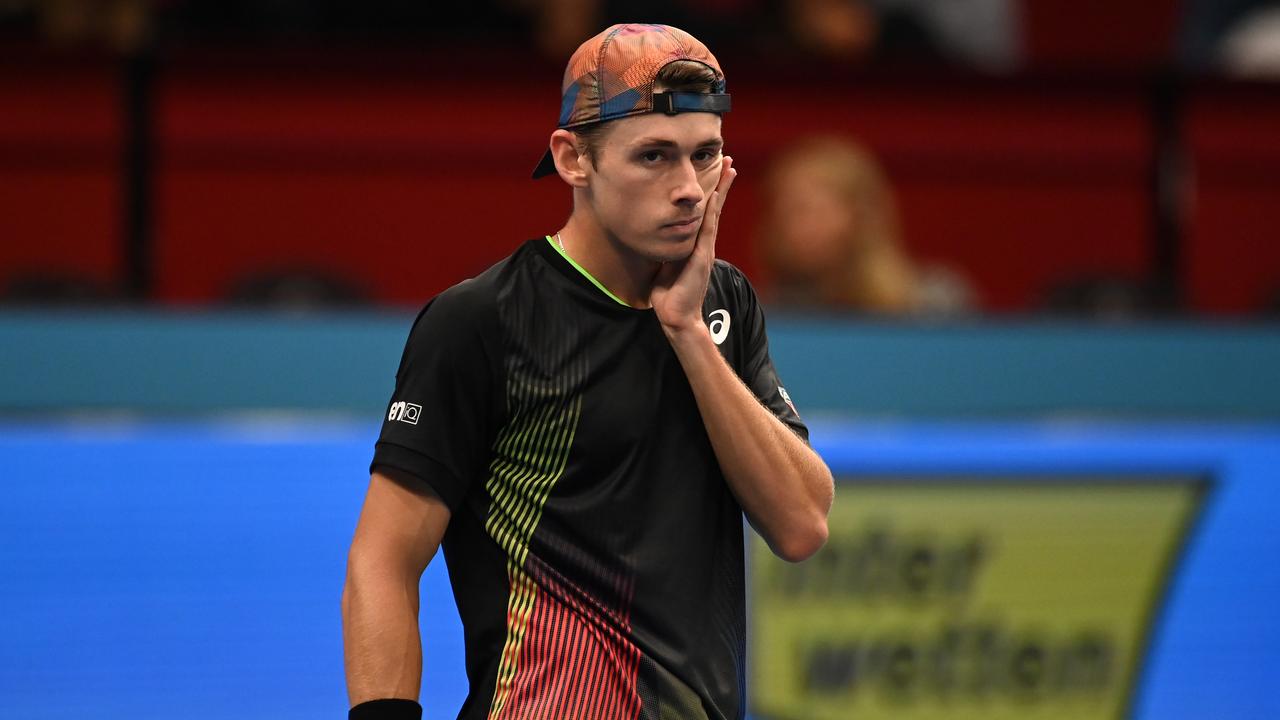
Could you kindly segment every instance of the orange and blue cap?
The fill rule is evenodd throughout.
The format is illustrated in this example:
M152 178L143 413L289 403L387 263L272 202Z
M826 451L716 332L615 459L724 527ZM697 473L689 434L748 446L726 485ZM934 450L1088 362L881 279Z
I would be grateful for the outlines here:
M661 24L617 24L581 44L569 60L562 84L562 100L558 128L568 129L640 114L659 112L673 115L685 112L723 113L730 111L730 97L727 93L723 73L718 62L705 45L683 30ZM715 79L711 93L669 92L654 93L653 88L657 74L669 63L682 60L702 63L714 71ZM533 172L534 179L555 173L556 169L549 149Z

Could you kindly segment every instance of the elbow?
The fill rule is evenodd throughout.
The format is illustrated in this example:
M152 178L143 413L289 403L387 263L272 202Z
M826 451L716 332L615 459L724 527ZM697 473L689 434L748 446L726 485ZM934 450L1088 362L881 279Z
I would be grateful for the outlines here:
M777 537L777 541L769 543L775 554L787 562L796 563L809 559L825 545L829 536L828 515L834 500L834 483L831 473L824 465L822 469L824 490L790 526L785 533Z
M804 519L796 524L779 543L773 546L776 554L787 562L797 563L808 559L818 552L826 543L829 536L828 515L834 499L834 483L830 471L823 465L822 469L825 491L814 503Z
M804 526L793 531L773 545L774 553L787 562L796 563L806 560L818 552L826 543L829 533L827 521L825 516L815 519Z

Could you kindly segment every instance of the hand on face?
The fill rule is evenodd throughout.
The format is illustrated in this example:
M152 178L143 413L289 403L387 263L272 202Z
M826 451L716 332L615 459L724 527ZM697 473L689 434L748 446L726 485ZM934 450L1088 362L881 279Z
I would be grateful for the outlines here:
M715 244L720 215L728 192L737 173L731 157L724 156L717 185L708 199L693 251L686 259L663 264L656 278L649 300L663 328L669 332L705 327L702 315L702 307L715 257Z

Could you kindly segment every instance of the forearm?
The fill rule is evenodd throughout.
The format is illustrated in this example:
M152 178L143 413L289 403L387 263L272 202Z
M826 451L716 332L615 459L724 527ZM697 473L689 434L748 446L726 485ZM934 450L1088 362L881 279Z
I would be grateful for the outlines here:
M418 700L421 682L422 656L418 621L419 601L417 578L397 578L388 573L362 572L350 568L342 600L345 665L349 699L352 706L374 699L395 698Z
M832 476L821 458L798 436L762 405L720 355L704 326L698 325L682 330L668 330L668 336L688 378L714 450L728 484L756 528L779 556L795 562L811 555L825 542L827 531L826 520L833 498Z

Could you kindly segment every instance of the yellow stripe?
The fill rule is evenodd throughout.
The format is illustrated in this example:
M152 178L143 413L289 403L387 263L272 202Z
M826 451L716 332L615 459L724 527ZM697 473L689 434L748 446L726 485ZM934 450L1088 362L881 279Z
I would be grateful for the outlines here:
M496 439L486 487L492 499L485 525L487 532L507 554L510 589L508 604L507 634L501 655L489 717L496 718L510 698L518 672L519 658L537 595L537 586L524 570L531 538L537 527L550 492L565 470L582 409L582 400L579 394L569 395L573 378L563 376L539 383L518 373L509 378L507 392L512 417Z

